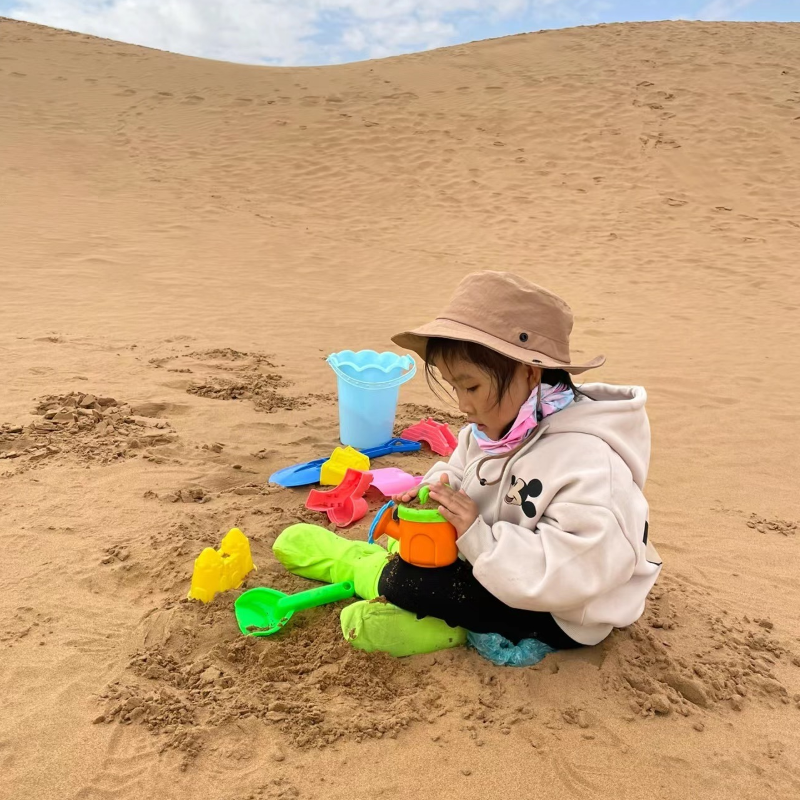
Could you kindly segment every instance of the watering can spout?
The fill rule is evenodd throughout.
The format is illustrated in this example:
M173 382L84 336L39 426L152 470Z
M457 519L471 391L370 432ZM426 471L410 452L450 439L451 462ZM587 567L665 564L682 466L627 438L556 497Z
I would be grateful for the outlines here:
M394 501L388 501L377 513L370 527L368 541L372 543L381 536L385 534L396 540L399 536L399 527L397 522L394 518L394 513L396 507Z

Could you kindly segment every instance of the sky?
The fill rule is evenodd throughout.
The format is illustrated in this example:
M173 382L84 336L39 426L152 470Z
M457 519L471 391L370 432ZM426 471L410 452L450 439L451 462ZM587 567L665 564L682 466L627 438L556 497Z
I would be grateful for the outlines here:
M0 0L0 15L184 54L241 63L287 66L331 64L377 58L530 31L611 22L672 19L755 21L800 21L800 0Z

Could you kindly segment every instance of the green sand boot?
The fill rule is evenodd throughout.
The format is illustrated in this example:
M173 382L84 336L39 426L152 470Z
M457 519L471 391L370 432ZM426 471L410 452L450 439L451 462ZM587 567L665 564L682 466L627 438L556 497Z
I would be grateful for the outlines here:
M277 558L288 571L300 576L328 583L353 581L356 594L368 601L378 596L377 583L390 555L381 545L348 540L327 529L314 525L302 523L291 526L282 532L273 544L273 551Z
M340 620L344 636L355 648L368 652L381 651L396 657L402 657L433 652L463 645L467 643L467 631L462 628L454 628L438 618L430 617L418 619L416 615L384 601L365 601L354 602L342 610Z

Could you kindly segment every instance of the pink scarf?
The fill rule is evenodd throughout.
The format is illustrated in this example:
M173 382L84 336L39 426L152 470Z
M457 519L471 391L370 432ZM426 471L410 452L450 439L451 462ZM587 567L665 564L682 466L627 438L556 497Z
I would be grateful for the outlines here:
M472 432L480 448L491 455L498 455L509 452L518 446L535 430L540 420L564 408L573 401L575 393L564 384L553 385L541 384L536 387L522 406L514 422L506 435L497 441L491 439L473 424Z

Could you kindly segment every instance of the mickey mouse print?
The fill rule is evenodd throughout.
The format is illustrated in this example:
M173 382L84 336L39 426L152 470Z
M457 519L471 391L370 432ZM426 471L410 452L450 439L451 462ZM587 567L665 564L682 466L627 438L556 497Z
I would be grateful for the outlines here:
M533 500L541 495L543 488L542 482L536 478L527 483L524 479L512 475L511 480L511 486L509 491L505 496L504 501L508 504L521 506L522 511L527 517L532 519L537 516L537 510Z

